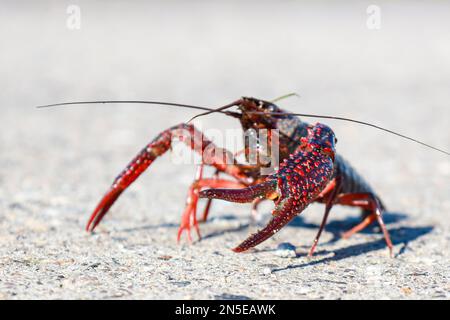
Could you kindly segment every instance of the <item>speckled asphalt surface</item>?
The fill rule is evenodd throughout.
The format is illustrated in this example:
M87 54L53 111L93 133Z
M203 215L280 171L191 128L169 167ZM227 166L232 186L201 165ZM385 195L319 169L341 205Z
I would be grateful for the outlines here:
M203 239L190 245L175 240L188 186L195 174L195 165L174 165L169 155L159 160L123 195L93 235L83 231L88 216L115 176L152 137L169 126L189 119L195 112L159 107L115 106L91 106L37 111L33 105L62 101L96 99L153 99L218 106L246 94L268 99L290 92L299 92L302 98L283 101L282 106L293 111L343 115L374 122L448 149L450 145L449 123L450 115L450 21L447 3L428 5L381 2L383 28L373 32L365 26L367 4L361 2L339 6L329 3L307 4L287 2L282 5L227 4L215 5L198 2L191 5L154 3L129 5L114 3L105 6L81 1L82 30L70 31L65 26L66 6L50 3L34 7L7 1L0 15L0 36L6 45L0 51L0 299L108 299L113 298L148 299L282 299L450 299L450 251L450 162L446 156L369 128L329 121L338 136L338 151L351 161L381 195L390 210L384 215L395 246L395 258L390 258L381 235L375 227L344 241L338 235L359 221L358 211L343 207L335 207L314 258L305 257L321 220L323 205L314 205L254 252L238 255L229 250L258 227L250 221L249 206L215 201L209 222L201 225ZM235 121L215 115L195 124L222 130L239 127ZM282 256L276 246L288 242L296 248ZM271 207L269 203L261 208L262 221L268 218Z

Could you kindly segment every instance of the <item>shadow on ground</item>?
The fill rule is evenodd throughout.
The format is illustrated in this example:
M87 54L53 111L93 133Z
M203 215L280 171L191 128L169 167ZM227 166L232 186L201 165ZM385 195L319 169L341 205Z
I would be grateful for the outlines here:
M335 242L341 239L341 234L346 231L350 229L362 221L361 216L356 216L354 217L348 217L342 220L333 220L328 222L325 227L325 231L332 233L333 237L328 241L321 244L331 243ZM407 219L408 215L404 213L390 212L383 212L383 219L386 225L392 224L403 220ZM303 216L297 216L288 226L292 227L315 229L319 229L320 225L318 224L309 223L305 222ZM369 234L379 233L380 229L377 223L374 223L369 226L363 230L358 233Z
M177 223L160 223L162 224L147 225L129 228L121 229L116 230L118 231L128 233L136 232L137 231L150 230L162 228L179 228L181 224ZM203 237L203 239L210 238L222 235L228 232L233 232L239 231L249 226L249 223L244 223L237 228L229 229L217 232L212 233ZM206 223L211 224L218 220L226 220L230 221L240 219L234 215L227 215L223 216L210 218L205 222L199 222L200 226Z
M334 256L316 260L312 260L298 265L291 265L287 267L273 270L275 272L325 263L332 261L337 261L351 257L357 256L381 249L386 249L386 244L384 238L366 243L358 244L331 251L325 250L320 250L315 253L315 257L318 257L334 253ZM421 227L401 227L393 229L389 229L392 241L394 245L403 244L396 256L403 254L407 248L409 242L413 241L422 236L429 233L433 230L433 226L425 226ZM332 239L321 244L333 243L341 239L341 233L353 227L361 221L361 217L348 217L342 220L332 220L326 225L325 230L333 235ZM255 222L243 223L236 227L219 230L203 236L202 240L208 239L221 236L227 233L240 232L248 227ZM160 228L179 228L179 223L163 223L163 224L140 226L140 227L124 229L119 231L126 232L133 232L141 230L148 230ZM314 229L318 230L320 225L306 222L303 217L297 216L287 227ZM385 212L383 216L386 225L388 225L407 219L407 215L403 213L391 212ZM213 223L218 220L238 220L239 218L233 215L226 215L209 219L206 223ZM368 234L380 233L378 225L374 223L359 233ZM275 249L269 250L260 250L255 252L261 252L274 251Z
M292 269L315 265L332 261L339 261L351 257L358 256L373 251L382 249L386 249L386 244L384 239L380 239L372 242L354 245L339 249L333 251L334 256L316 260L313 260L302 264L292 265L282 268L272 270L273 272L277 272ZM402 254L406 249L409 242L415 240L420 237L431 232L434 228L431 226L426 226L422 227L402 227L389 230L393 244L395 245L400 244L404 245L396 255L396 257ZM317 256L324 255L332 252L325 250L321 250L315 254Z

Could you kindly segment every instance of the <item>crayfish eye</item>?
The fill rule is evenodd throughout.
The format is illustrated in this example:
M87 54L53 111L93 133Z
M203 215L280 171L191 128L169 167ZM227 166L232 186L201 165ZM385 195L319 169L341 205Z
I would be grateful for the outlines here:
M338 140L335 136L334 141L335 139L335 144L337 144Z
M273 105L271 103L269 106L268 104L267 110L270 112L274 112L275 109Z

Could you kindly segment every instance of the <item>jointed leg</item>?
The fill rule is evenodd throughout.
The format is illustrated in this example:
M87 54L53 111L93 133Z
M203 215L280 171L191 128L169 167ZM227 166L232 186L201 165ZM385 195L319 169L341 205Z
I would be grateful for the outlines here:
M186 230L187 232L188 241L192 243L192 240L190 232L191 226L195 227L198 237L201 238L200 232L196 215L197 205L199 197L199 193L202 188L241 188L246 187L242 183L235 181L221 179L215 178L203 179L203 164L198 167L196 175L196 179L191 185L189 189L187 198L186 205L182 218L179 230L178 229L177 240L179 242L183 231Z
M369 216L365 217L363 221L349 230L342 234L342 238L347 239L351 237L352 235L361 231L374 222L376 219L375 215L371 214Z
M199 240L201 237L196 216L196 212L198 200L198 189L194 186L198 181L202 179L203 175L203 163L197 169L195 180L193 184L189 187L188 194L186 201L186 206L182 216L181 223L178 231L177 238L177 242L179 242L183 230L187 230L187 236L190 243L192 242L191 233L190 234L191 223L193 224L196 230Z
M206 222L207 218L208 217L212 202L213 199L207 199L207 201L203 212L202 219L201 221ZM217 169L213 177L214 179L218 179L219 175L219 171Z
M382 206L376 196L370 193L355 193L353 194L345 194L337 198L336 202L343 205L356 206L360 207L366 210L370 210L371 214L367 217L359 224L343 234L343 238L348 238L355 233L362 230L376 220L377 220L383 233L385 240L390 252L391 257L392 255L393 245L386 227L384 222L382 218Z
M255 221L256 221L258 217L258 214L257 209L260 203L266 199L261 198L257 198L253 200L251 210L251 216L254 222Z
M326 190L328 190L324 193L327 200L326 201L326 205L324 214L320 227L308 254L310 258L313 254L319 241L322 232L325 226L331 209L334 204L336 197L339 192L340 188L340 180L335 179L327 186Z
M211 210L212 199L207 199L207 201L205 205L203 213L201 222L206 222L209 214L210 208Z

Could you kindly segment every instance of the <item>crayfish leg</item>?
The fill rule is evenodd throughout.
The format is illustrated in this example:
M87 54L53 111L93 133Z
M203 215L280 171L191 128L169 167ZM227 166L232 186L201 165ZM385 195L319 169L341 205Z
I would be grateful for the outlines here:
M383 206L374 194L370 193L351 193L340 195L337 199L337 203L342 205L355 206L360 207L371 212L363 221L351 229L346 232L341 236L344 238L348 238L352 235L362 230L368 226L376 220L377 220L383 233L385 240L390 252L390 256L393 257L393 245L388 231L382 217L383 210Z
M212 203L212 199L207 199L207 200L206 204L204 208L202 217L201 222L206 222L211 208ZM213 176L214 179L218 179L219 175L219 171L217 169Z
M187 200L185 210L183 214L181 223L178 232L177 237L177 241L179 242L183 231L186 230L187 231L188 241L192 243L192 239L190 233L191 226L193 225L196 230L199 239L201 239L200 232L196 215L197 207L199 196L199 191L203 188L242 188L246 186L241 183L236 181L214 178L202 178L201 173L194 182L189 188Z
M253 200L251 208L251 216L254 222L258 220L258 207L261 202L265 200L266 199L260 198L258 198Z
M308 254L309 257L312 257L317 246L321 235L325 227L330 211L334 204L336 198L341 188L341 179L334 178L321 193L318 197L325 197L326 207L325 205L325 210L320 227L311 247Z

